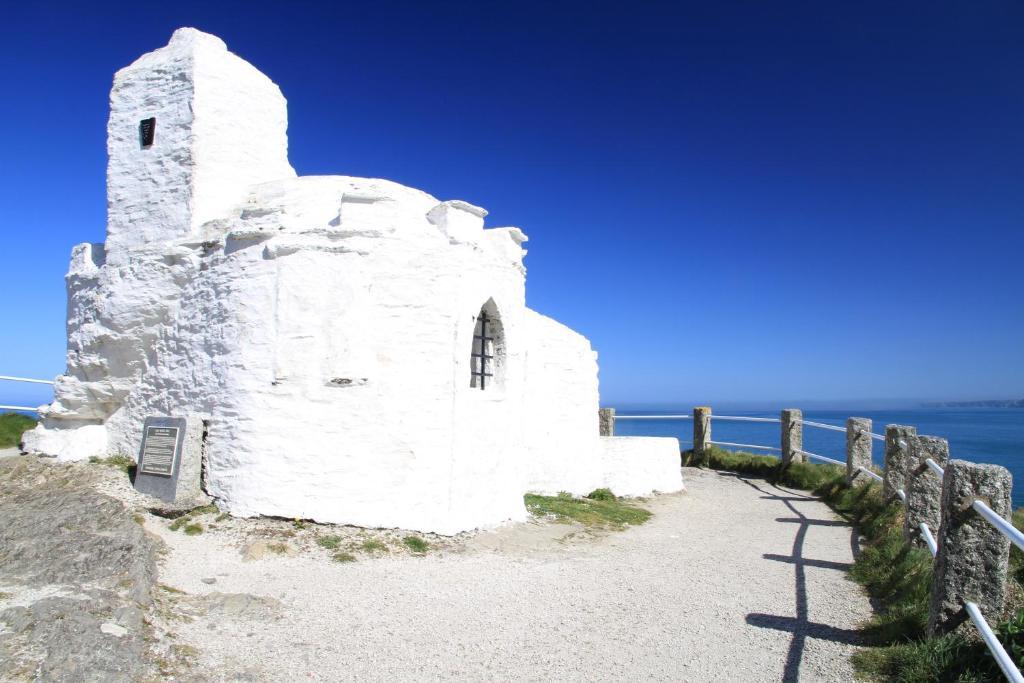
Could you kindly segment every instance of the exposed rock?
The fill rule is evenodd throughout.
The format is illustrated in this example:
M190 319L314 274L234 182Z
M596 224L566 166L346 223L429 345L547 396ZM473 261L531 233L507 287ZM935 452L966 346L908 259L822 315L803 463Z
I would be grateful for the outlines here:
M0 611L0 680L27 678L44 681L79 681L129 682L156 675L157 669L149 658L142 607L151 603L150 590L155 580L155 559L159 541L147 535L119 501L98 493L91 485L94 474L88 467L44 463L30 457L0 459L0 583L14 605Z

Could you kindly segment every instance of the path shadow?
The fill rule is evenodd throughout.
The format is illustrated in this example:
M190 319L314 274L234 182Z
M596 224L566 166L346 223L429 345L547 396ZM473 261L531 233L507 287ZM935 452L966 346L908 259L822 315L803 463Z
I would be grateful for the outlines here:
M803 496L771 484L769 484L783 495L776 494L741 476L736 476L738 480L765 494L760 498L780 501L797 517L779 517L776 522L798 524L790 555L763 554L765 559L793 564L794 570L796 605L796 617L756 613L747 614L746 623L756 627L784 631L792 634L788 651L782 680L786 682L798 680L803 655L808 637L845 644L860 644L862 640L858 631L810 621L807 589L806 568L811 567L844 571L850 568L850 563L805 558L803 554L807 531L813 526L841 526L851 528L851 547L856 546L859 553L859 544L857 532L850 524L835 520L812 519L797 509L793 502L804 500L821 500L815 496Z

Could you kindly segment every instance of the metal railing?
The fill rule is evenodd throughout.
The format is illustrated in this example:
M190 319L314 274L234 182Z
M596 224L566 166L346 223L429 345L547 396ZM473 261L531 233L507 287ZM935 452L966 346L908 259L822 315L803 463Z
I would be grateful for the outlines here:
M1015 683L1024 683L1024 677L1018 669L1012 657L1007 653L983 615L977 603L965 599L964 608L1006 678ZM981 500L974 500L970 505L979 515L1020 549L1024 551L1024 534ZM777 418L720 415L708 414L707 419L714 420L777 423L783 422ZM711 440L705 437L704 444L771 451L782 451L779 447ZM919 528L922 537L932 556L936 556L939 549L938 542L926 523L921 521ZM847 427L806 420L801 417L792 422L815 428L844 433L848 431ZM848 463L797 448L790 452L833 465L849 467ZM694 419L693 415L616 415L614 419ZM942 480L945 476L945 470L929 457L924 464ZM883 482L884 478L867 467L857 466L855 470L864 474L876 481ZM872 440L886 442L886 436L857 428L857 434L869 436ZM906 502L906 491L896 488L895 492L902 502ZM900 439L894 443L901 449L909 449L906 441Z
M55 381L20 377L14 376L6 376L0 375L0 380L27 383L54 385ZM12 410L39 413L39 407L20 406L12 405L0 405L0 410Z

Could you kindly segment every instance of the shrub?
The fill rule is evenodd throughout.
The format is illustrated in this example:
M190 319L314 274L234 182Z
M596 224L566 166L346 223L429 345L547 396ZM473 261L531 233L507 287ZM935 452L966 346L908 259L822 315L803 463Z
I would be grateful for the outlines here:
M412 535L403 537L403 542L405 546L415 553L421 554L426 552L430 547L428 542L418 537Z
M353 554L346 552L338 552L333 555L332 558L335 562L346 563L350 562L354 562L358 559Z
M618 499L609 488L599 488L586 495L587 499L602 501L614 501Z
M380 541L371 539L363 542L361 546L364 551L372 553L375 552L387 552L388 548L386 544Z
M340 537L333 535L317 537L317 544L326 549L332 550L337 549L340 545L341 541Z

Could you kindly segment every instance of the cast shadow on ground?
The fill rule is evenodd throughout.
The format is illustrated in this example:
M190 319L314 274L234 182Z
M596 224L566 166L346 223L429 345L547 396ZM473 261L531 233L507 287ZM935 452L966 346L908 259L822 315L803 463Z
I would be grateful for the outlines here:
M775 520L780 523L791 523L797 525L791 556L771 554L762 555L767 560L789 563L794 565L796 605L796 617L755 613L748 614L746 618L747 623L756 627L784 631L792 634L782 679L787 682L798 681L801 663L807 639L812 638L846 644L860 644L862 639L858 631L810 621L806 577L806 567L846 571L851 567L849 563L805 558L803 554L806 535L811 526L842 526L850 529L851 545L855 558L859 551L858 533L850 524L832 519L810 519L794 506L793 502L821 500L813 495L804 496L769 483L779 494L766 490L760 485L740 475L731 475L764 494L761 498L780 501L797 517L780 517Z

